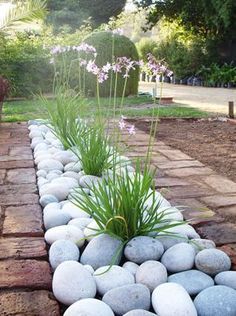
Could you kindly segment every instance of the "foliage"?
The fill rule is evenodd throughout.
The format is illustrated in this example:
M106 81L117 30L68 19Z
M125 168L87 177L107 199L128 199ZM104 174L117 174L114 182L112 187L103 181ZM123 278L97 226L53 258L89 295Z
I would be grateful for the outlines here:
M122 35L114 34L111 32L95 32L85 39L85 42L95 47L97 52L96 63L100 67L107 63L112 63L117 57L121 57L125 56L134 60L138 61L138 54L135 45L126 37ZM138 91L139 71L138 67L130 72L130 77L128 78L125 92L125 96L130 95L136 95ZM93 74L86 73L85 80L85 84L87 93L92 96L96 95L96 89L97 83L96 78ZM115 82L114 77L111 83L112 78L111 75L108 80L100 85L100 96L106 97L110 95L110 89L112 83L113 88L112 93L114 95L115 86ZM119 74L117 79L117 83L116 96L122 96L124 85L124 81L123 74ZM112 54L113 48L114 46L114 54Z
M85 129L78 121L79 117L83 112L87 104L87 100L78 95L73 95L73 91L68 91L61 87L57 87L54 92L54 102L45 98L46 97L41 96L41 102L42 106L46 109L48 119L46 120L47 124L51 127L52 131L62 143L65 149L68 149L75 145L74 140L70 135L76 135L77 138L83 138Z
M104 23L108 22L110 17L116 16L121 12L125 5L126 0L104 0L94 0L90 1L84 0L77 1L73 0L61 1L63 0L48 0L48 8L50 12L48 16L48 22L53 24L55 33L64 29L68 32L74 31L82 25L87 21L89 24L89 18L91 18L91 24L96 27ZM105 10L101 9L105 7Z
M215 86L215 85L232 83L236 83L236 67L231 64L233 63L229 64L226 63L221 66L215 63L214 63L207 67L203 65L198 72L198 76L199 74L205 82L207 84Z
M104 126L95 122L92 123L93 126L86 125L82 136L75 132L70 133L70 137L72 140L74 147L73 151L78 157L83 167L85 174L97 176L99 177L103 175L104 172L112 166L113 156L115 153L111 146L110 138L109 138L104 129Z
M182 224L183 222L171 224L167 216L171 213L166 209L161 208L161 200L156 198L156 193L154 189L153 175L150 170L145 168L143 173L139 162L136 167L136 172L132 175L127 170L121 175L114 177L110 177L102 183L99 183L91 188L95 198L93 199L83 191L79 194L74 191L70 198L73 203L78 206L92 217L98 225L97 233L100 234L104 233L116 238L121 239L124 243L136 236L148 235L151 233L156 233L167 230L168 228Z
M207 51L211 54L218 56L222 62L226 61L230 62L236 58L236 32L235 34L236 24L235 14L236 8L236 4L235 0L208 0L210 1L200 0L196 1L192 0L187 1L183 0L154 0L152 1L148 0L134 1L140 6L144 8L149 8L149 12L147 20L147 28L151 28L159 22L164 16L167 21L173 22L177 21L188 33L204 38L207 45Z
M46 1L42 0L29 0L22 2L20 1L18 2L8 10L6 14L1 17L0 22L0 31L9 31L13 29L17 24L22 23L26 23L30 22L34 20L43 19L46 13Z

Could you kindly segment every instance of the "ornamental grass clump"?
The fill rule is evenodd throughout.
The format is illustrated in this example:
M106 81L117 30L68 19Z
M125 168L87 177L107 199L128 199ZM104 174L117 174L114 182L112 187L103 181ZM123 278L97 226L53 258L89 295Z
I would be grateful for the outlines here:
M110 169L113 165L113 159L116 155L115 150L111 145L110 139L103 127L95 122L92 122L93 126L86 125L86 129L84 130L83 135L78 135L78 133L74 133L70 134L70 138L72 141L74 146L72 149L77 156L81 163L85 174L90 175L101 177L106 170Z
M83 97L79 95L74 93L70 90L66 90L61 87L55 89L54 95L54 99L50 100L41 95L41 99L42 105L46 111L49 119L45 123L50 126L50 127L55 136L60 140L66 150L76 145L71 135L77 135L77 137L83 137L85 130L84 126L79 119L80 116L82 116L87 106L87 100Z
M94 194L94 199L82 190L79 195L76 191L71 194L70 199L73 203L91 216L96 222L99 228L94 231L98 234L107 234L121 240L125 244L131 239L136 236L155 235L161 232L165 232L171 228L183 224L183 221L172 223L168 217L172 213L165 209L161 208L161 200L157 200L155 192L152 172L148 169L142 170L139 161L136 165L136 169L135 173L131 173L127 170L121 175L114 177L109 177L101 183L94 185L90 188Z

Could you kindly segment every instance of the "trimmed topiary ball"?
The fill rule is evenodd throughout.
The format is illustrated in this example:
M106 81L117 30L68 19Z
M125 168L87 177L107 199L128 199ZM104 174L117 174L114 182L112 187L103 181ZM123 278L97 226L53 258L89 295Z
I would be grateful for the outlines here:
M133 42L126 37L126 36L115 34L111 32L102 32L97 32L92 34L84 40L86 43L95 47L97 51L97 56L95 62L100 67L108 63L107 62L111 63L118 57L126 57L132 60L138 61L139 59L137 50ZM139 67L136 65L136 69L129 72L129 76L126 87L125 96L132 95L136 95L138 91L139 73ZM109 73L109 79L106 81L100 84L100 96L105 97L109 97L110 93L111 81L112 83L112 95L114 95L115 77L114 72L111 79L111 73ZM90 73L86 73L85 80L86 93L92 96L96 96L96 87L97 83L96 76ZM125 74L118 74L117 91L117 96L121 97L123 91L125 78L124 80L123 75ZM112 61L112 52L113 42L114 44L114 56Z

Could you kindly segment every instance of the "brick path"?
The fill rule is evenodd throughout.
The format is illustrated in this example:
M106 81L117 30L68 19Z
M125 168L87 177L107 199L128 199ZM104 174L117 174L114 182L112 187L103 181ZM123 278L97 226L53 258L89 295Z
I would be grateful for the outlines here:
M210 168L198 161L178 150L164 144L163 142L155 141L152 156L152 165L157 168L156 186L173 205L187 206L183 214L185 219L192 220L193 225L201 236L203 238L208 238L213 240L219 248L228 253L231 257L233 265L233 269L236 270L236 183L223 176L217 174ZM135 136L130 137L125 133L123 133L123 140L129 147L127 156L131 158L137 157L141 158L146 156L149 135L142 131L138 130Z
M46 245L43 238L42 211L38 203L38 195L35 180L35 173L26 123L17 124L0 124L0 252L0 315L49 316L60 316L58 303L54 299L50 291L52 278L50 268L47 259ZM163 194L175 205L186 205L190 207L184 213L187 219L195 217L194 222L195 227L202 237L213 239L217 245L227 252L231 256L234 270L236 266L236 183L216 174L209 168L178 150L172 148L161 142L155 142L152 159L152 165L158 167L158 175L156 181L157 188L164 190ZM130 146L128 157L144 157L147 151L148 135L139 130L134 137L128 139L127 135L123 135L124 141Z
M50 269L47 259L47 251L43 236L42 211L38 203L38 196L36 184L35 172L27 127L25 123L20 124L12 123L0 125L0 214L1 218L0 223L0 315L49 316L56 316L60 315L58 305L50 291L52 278Z

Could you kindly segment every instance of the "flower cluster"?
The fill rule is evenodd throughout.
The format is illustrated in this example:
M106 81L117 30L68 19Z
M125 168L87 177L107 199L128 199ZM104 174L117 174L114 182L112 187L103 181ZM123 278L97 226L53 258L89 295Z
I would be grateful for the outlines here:
M166 64L162 61L157 61L157 59L150 53L146 55L148 60L147 67L149 71L150 71L152 75L157 76L163 75L172 76L173 72L168 69Z
M52 48L50 51L51 54L54 55L55 55L71 51L81 52L90 53L94 53L92 54L96 55L96 50L93 46L86 43L81 43L80 45L76 46L65 46L57 45L53 47Z
M121 116L121 118L118 123L118 126L121 131L123 130L127 130L129 134L130 135L134 135L136 134L136 130L134 125L130 125L125 122L125 117L123 116Z

